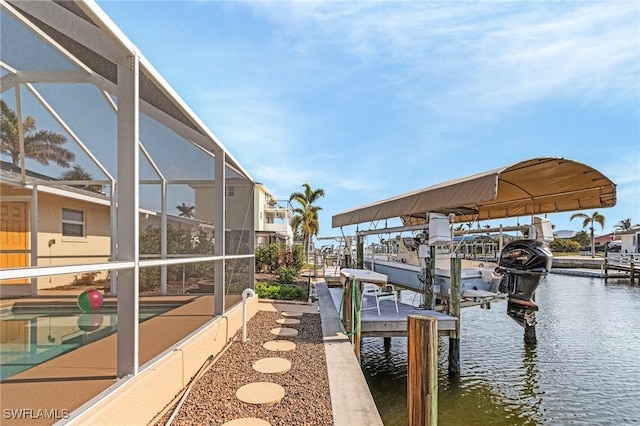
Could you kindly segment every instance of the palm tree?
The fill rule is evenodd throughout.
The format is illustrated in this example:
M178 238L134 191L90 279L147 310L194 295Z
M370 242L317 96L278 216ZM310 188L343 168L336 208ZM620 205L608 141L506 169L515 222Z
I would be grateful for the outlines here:
M179 205L175 207L180 211L179 217L180 216L188 218L194 218L195 216L195 206L190 205L183 203Z
M601 226L601 228L604 228L605 221L605 217L596 211L592 214L594 215L590 216L584 213L577 213L573 214L570 218L571 222L575 218L579 218L583 219L583 229L589 228L590 232L591 248L591 253L592 257L595 257L595 245L594 224L598 222Z
M295 192L291 194L289 201L297 201L300 206L293 209L294 216L292 220L291 225L297 233L299 229L303 236L303 241L307 254L309 254L312 237L318 235L319 230L318 211L323 209L313 204L321 197L324 197L325 194L323 189L319 189L313 190L308 183L303 183L304 192Z
M93 180L93 176L85 170L79 165L75 165L74 167L64 172L60 176L60 180L70 181L87 180ZM102 185L72 185L82 189L90 190L96 192L102 192L103 188Z
M632 223L630 218L626 218L628 219L621 220L618 224L615 225L614 230L617 231L627 231L639 226L640 226L640 224L633 225L630 223Z
M62 146L67 140L65 136L56 133L52 131L42 130L36 131L36 120L31 116L27 116L22 124L24 135L24 154L26 158L30 158L45 166L49 165L50 161L55 163L64 168L68 168L75 159L75 154ZM2 100L0 103L0 152L11 157L12 162L14 166L18 167L20 160L20 150L18 126L18 121L16 113Z

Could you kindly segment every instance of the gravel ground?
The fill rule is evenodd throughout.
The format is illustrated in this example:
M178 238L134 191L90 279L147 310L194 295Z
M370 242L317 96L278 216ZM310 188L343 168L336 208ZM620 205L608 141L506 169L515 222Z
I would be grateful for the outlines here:
M246 345L242 343L242 329L234 337L234 342L213 365L194 385L189 395L173 420L172 425L220 425L228 421L245 417L256 417L267 421L273 425L332 425L333 421L320 316L319 314L304 314L300 319L300 324L287 326L298 330L298 336L288 338L275 336L268 330L281 326L274 321L281 317L279 313L259 311L248 323L248 334L249 340ZM235 391L245 384L259 381L274 382L285 388L285 396L280 402L270 406L262 406L243 403L235 397ZM291 361L292 367L288 372L281 374L260 373L252 369L253 362L266 357L281 357ZM273 352L265 349L261 346L268 340L285 339L296 343L295 351ZM173 410L170 410L156 425L165 425Z

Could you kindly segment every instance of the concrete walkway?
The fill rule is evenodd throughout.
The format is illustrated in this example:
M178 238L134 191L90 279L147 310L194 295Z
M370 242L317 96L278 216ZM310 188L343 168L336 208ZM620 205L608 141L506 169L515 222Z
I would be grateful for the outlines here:
M317 304L295 304L260 301L258 310L265 311L277 311L315 313L321 314L325 353L334 421L334 426L352 426L357 425L384 426L349 339L338 330L338 314L326 283L322 279L318 279L316 286L318 300Z
M325 351L331 396L331 400L335 426L342 426L365 425L372 426L383 425L382 421L359 364L349 339L338 330L338 314L325 281L318 280L317 285L317 292L325 346Z

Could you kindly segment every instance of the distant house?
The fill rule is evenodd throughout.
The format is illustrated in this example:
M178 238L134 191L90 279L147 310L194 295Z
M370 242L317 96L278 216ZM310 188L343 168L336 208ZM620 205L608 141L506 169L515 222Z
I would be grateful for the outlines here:
M291 245L294 241L293 231L291 225L291 221L293 217L293 208L288 200L277 200L267 187L262 184L256 184L255 201L256 209L256 213L254 217L255 223L256 245L275 243L279 242L286 245Z
M627 231L622 231L615 234L620 237L621 245L621 253L640 253L640 227L637 227Z
M595 243L596 247L603 246L614 241L620 241L621 239L620 234L618 233L608 233L608 234L597 236L595 238Z

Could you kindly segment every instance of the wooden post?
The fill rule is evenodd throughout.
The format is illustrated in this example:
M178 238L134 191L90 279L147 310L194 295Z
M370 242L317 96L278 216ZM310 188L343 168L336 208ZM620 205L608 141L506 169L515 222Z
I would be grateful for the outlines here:
M357 235L356 250L356 268L361 269L365 268L364 267L364 253L363 240L363 236L359 235L358 237Z
M385 359L388 361L391 357L391 338L389 337L383 337L383 344L385 356Z
M435 302L434 287L433 289L434 282L436 259L435 260L436 252L436 246L430 246L430 261L428 266L429 272L430 282L425 282L425 290L424 294L425 298L425 305L426 309L433 310L435 307Z
M408 332L408 367L407 388L408 426L437 425L438 403L438 367L437 357L438 349L438 323L435 317L415 315L409 315L407 324Z
M345 283L344 288L343 306L342 310L343 314L343 321L344 327L346 332L350 334L353 330L353 326L352 322L353 316L353 306L351 294L352 292L351 288L352 284L352 279L347 279ZM350 340L352 341L351 335Z
M635 269L633 257L630 263L630 274L631 284L634 284L635 278Z
M450 259L450 315L457 317L455 328L449 335L449 362L448 369L450 378L455 378L459 376L460 372L460 324L461 320L460 316L461 286L461 259L456 257Z
M605 252L604 267L604 277L605 283L607 282L608 278L608 258L606 253Z

